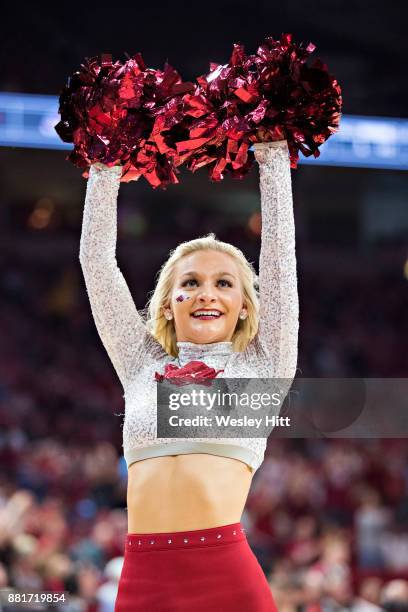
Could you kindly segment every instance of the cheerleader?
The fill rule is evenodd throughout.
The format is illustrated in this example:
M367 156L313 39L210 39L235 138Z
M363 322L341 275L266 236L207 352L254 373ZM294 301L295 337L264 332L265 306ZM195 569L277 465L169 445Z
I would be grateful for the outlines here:
M124 389L125 415L123 426L123 449L128 468L127 508L128 512L128 532L125 543L124 560L114 612L209 612L271 612L277 609L268 582L248 543L241 520L253 476L263 462L267 438L157 438L156 384L170 367L188 369L191 362L199 361L222 377L294 379L297 361L298 305L294 221L290 169L287 141L254 144L255 155L260 171L262 228L258 278L252 265L237 247L219 240L212 234L178 244L161 268L155 289L148 304L148 317L146 321L137 310L116 260L117 200L122 168L95 163L91 167L87 184L79 257L97 330Z

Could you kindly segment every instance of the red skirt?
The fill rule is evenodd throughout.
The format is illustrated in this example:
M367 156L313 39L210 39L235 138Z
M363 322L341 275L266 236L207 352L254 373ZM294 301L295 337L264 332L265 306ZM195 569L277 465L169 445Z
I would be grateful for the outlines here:
M271 591L263 571L249 545L241 522L213 528L170 533L128 534L126 538L124 559L115 606L115 612L208 612L213 611L234 612L278 612Z

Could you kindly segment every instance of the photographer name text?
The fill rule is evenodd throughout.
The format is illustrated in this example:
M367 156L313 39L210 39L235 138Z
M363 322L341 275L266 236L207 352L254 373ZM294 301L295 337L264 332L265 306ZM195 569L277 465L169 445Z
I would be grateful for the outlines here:
M181 417L177 415L172 415L168 420L170 426L175 427L213 427L214 423L218 427L249 427L258 429L262 426L269 427L290 427L290 417L276 416L278 415L269 416L265 416L261 418L249 417L245 415L242 417L236 417L217 415L213 417L201 415L193 417Z

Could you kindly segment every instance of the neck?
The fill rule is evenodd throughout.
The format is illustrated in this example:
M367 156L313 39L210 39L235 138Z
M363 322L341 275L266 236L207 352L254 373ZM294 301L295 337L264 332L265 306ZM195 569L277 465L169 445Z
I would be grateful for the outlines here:
M233 345L232 341L225 341L199 344L187 341L177 341L178 353L178 358L181 365L184 365L190 361L197 360L201 360L206 363L215 359L227 358L233 351Z

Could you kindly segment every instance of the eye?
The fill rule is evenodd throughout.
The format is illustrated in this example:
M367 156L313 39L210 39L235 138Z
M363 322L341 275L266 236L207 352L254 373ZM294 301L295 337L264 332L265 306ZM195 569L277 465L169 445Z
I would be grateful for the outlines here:
M181 286L184 287L188 285L188 283L194 282L195 284L196 282L196 280L194 279L189 279L185 281L184 281Z
M227 284L223 286L226 287L224 286L232 287L232 283L229 281L225 279L220 279L219 283L225 283Z

